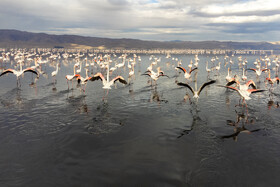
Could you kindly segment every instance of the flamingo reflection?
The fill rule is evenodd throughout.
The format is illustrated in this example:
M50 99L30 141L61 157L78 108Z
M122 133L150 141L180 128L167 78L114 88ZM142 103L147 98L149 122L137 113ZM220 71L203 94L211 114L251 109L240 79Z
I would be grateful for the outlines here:
M246 126L247 125L251 124L251 125L255 123L255 119L252 117L248 117L250 116L246 113L245 115L244 111L240 113L239 113L236 111L235 111L237 116L236 119L237 117L236 121L228 120L227 121L227 125L234 127L233 132L234 130L234 133L227 135L221 136L222 139L233 138L234 141L237 141L237 138L240 133L243 133L250 134L258 131L262 129L257 129L251 130L247 129Z

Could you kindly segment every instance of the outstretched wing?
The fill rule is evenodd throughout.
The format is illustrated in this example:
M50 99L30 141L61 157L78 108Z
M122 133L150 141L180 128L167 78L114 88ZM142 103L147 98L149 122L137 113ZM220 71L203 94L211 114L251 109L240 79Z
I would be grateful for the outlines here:
M266 69L268 68L260 70L263 72L263 71L267 71L271 69Z
M251 70L256 72L256 69L252 68L249 68L245 70Z
M167 75L166 75L161 71L159 75L160 76L167 76L165 77L171 78Z
M118 81L124 84L128 84L127 83L123 77L121 76L117 76L117 77L113 79L114 83L117 81Z
M140 75L144 75L151 76L150 74L146 73Z
M26 68L28 69L24 69L23 72L25 73L26 72L30 72L36 74L38 76L39 75L38 72L31 68Z
M4 71L0 74L0 77L8 73L15 73L15 70L11 69L8 69Z
M194 91L192 87L185 83L180 82L178 83L177 84L177 85L182 86L184 86L190 89L190 90L193 94L194 96Z
M218 85L219 87L223 87L228 88L233 90L238 91L238 89L234 87L228 86Z
M186 70L186 69L182 67L179 66L175 68L182 70L185 74Z
M200 87L198 91L198 96L202 90L207 86L212 84L216 82L215 80L211 80L211 81L205 83Z
M189 73L189 74L193 71L199 69L197 67L192 69L191 69Z
M235 83L237 83L235 79L233 79L233 80L227 83L226 86L230 86Z
M251 80L246 83L246 85L249 86L247 87L252 86L253 89L256 89L256 85L253 80Z
M96 73L92 78L91 76L89 80L92 81L99 80L99 78L102 82L104 78L103 75L100 73Z
M252 89L248 89L249 92L253 93L262 92L266 91L266 90Z

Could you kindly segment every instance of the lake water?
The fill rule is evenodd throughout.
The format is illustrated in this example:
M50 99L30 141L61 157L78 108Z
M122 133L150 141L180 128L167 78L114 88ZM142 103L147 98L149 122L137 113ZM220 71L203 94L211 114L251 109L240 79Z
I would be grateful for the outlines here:
M41 66L44 72L34 85L30 85L36 77L28 72L21 78L21 86L17 87L16 77L11 74L0 77L0 186L280 186L280 127L278 102L280 102L280 90L278 85L274 85L273 92L267 91L250 95L252 99L247 101L248 108L237 106L240 98L238 93L216 85L226 85L227 67L224 66L224 56L218 56L221 63L220 73L211 72L208 78L204 63L209 60L209 67L213 56L199 55L199 66L188 83L193 87L196 82L198 87L208 80L213 79L218 82L205 88L196 102L188 88L178 86L175 82L186 82L182 74L174 69L178 63L161 55L154 55L162 59L158 64L169 77L159 77L156 86L151 86L149 77L142 76L151 62L148 55L141 55L142 61L135 64L135 77L128 79L128 69L117 69L112 76L121 74L130 84L124 85L117 82L105 97L101 81L88 82L85 94L75 82L69 89L64 75L73 73L74 60L58 60ZM257 81L254 71L248 71L246 76L256 82L258 88L268 90L269 86L264 83L267 73L263 73ZM194 63L194 55L171 55L181 60L185 68L192 58ZM242 75L242 69L238 69L238 56L233 56L232 74ZM54 85L50 74L54 69L57 62L61 65ZM254 67L253 61L260 56L242 56L248 60L248 67ZM94 74L100 69L96 67L90 67L90 72ZM1 65L7 68L11 66L9 62ZM82 67L82 75L86 74ZM270 75L274 78L274 70Z

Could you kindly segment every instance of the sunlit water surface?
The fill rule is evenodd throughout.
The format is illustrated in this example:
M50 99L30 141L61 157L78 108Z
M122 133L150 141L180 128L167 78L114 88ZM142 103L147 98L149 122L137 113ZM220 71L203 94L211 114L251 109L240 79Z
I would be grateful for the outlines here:
M279 109L276 104L280 101L280 87L275 85L272 94L268 91L252 95L252 99L247 102L249 111L237 105L240 97L237 93L218 86L226 84L227 67L224 67L223 56L219 56L221 63L220 75L212 72L208 78L205 68L206 61L212 66L210 61L213 56L200 55L199 69L189 82L192 87L196 76L198 87L210 78L218 81L214 84L207 87L201 92L199 100L192 99L192 94L187 88L178 86L175 81L184 82L183 73L179 73L174 69L178 63L159 55L161 62L157 63L170 78L162 77L157 81L157 86L151 86L147 76L141 76L150 64L149 55L142 54L142 62L137 62L135 69L135 77L128 79L128 69L116 70L113 75L122 75L130 84L124 85L118 83L110 90L108 96L104 98L104 92L101 81L89 82L84 94L75 81L73 89L69 89L64 75L73 73L74 60L58 60L60 68L54 85L50 74L55 68L55 61L52 67L47 64L42 67L46 73L39 78L35 85L30 85L34 78L31 73L26 73L21 79L21 87L17 87L16 76L9 74L0 78L0 182L0 186L280 186L280 136ZM194 55L173 55L181 60L186 68ZM242 75L242 70L238 68L238 61L236 55L232 68L233 74ZM253 63L258 56L245 56L248 61L248 67L254 67ZM262 75L257 86L262 89L268 89L264 82L265 74ZM247 76L257 82L254 72L248 71ZM90 72L94 74L100 69L91 67ZM9 63L2 65L9 67ZM86 71L82 70L83 76Z

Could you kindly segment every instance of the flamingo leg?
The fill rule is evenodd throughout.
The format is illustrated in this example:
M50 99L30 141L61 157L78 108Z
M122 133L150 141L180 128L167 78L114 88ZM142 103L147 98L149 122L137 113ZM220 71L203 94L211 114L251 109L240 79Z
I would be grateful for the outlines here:
M86 89L87 84L85 84L84 87L84 94Z
M69 83L67 79L68 89L69 91Z

